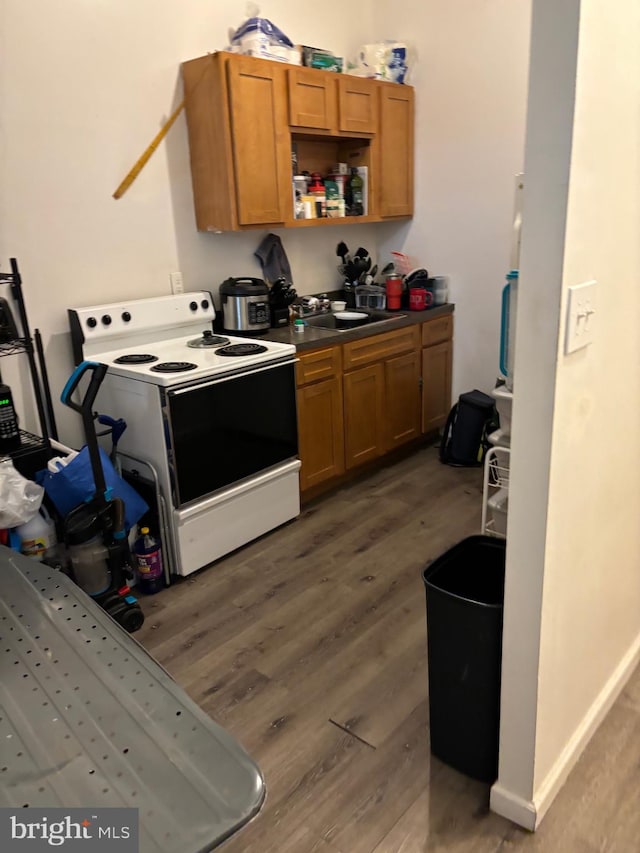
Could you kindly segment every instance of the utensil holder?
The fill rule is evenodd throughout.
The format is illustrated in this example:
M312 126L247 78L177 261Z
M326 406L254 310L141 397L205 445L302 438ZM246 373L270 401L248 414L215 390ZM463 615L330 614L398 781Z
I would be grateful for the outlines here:
M271 327L275 328L286 327L289 323L289 310L288 306L283 308L271 309Z

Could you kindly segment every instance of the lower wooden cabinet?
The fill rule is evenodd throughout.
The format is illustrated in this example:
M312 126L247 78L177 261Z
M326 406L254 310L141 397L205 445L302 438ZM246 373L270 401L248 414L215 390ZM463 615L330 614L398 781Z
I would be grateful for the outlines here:
M344 423L341 378L337 377L298 388L297 393L299 451L302 464L300 475L300 490L304 491L343 473L345 468L344 457Z
M447 341L422 349L422 380L423 384L422 405L422 432L426 433L444 426L451 407L452 340Z
M452 315L441 315L422 324L357 339L347 343L301 353L296 367L299 444L301 462L300 488L303 494L324 483L328 485L342 475L397 449L444 425L451 405Z
M391 451L410 441L419 437L421 432L420 383L421 364L418 351L414 351L388 360L384 364L385 377L384 428L385 437L384 441L385 451Z
M422 432L427 433L445 425L451 405L453 314L444 314L422 325L422 380L423 384L422 407Z
M385 374L383 363L376 363L345 374L343 379L345 418L344 422L345 438L345 464L347 469L351 469L376 458L384 453L383 411Z

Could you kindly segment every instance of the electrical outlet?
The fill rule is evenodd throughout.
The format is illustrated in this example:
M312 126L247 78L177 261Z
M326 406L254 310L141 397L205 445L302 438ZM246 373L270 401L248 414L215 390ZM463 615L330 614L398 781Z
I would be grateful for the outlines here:
M178 271L170 273L170 278L171 292L174 294L184 293L182 273Z
M565 354L569 354L592 343L594 339L594 316L596 312L596 281L590 281L581 284L570 286L568 297L565 348Z

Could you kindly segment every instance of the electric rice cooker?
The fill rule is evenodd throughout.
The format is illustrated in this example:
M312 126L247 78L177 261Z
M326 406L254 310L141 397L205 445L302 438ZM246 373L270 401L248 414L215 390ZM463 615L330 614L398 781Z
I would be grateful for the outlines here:
M268 299L269 290L267 285L262 279L248 277L244 278L228 278L221 284L219 288L223 317L224 330L230 333L243 334L249 335L267 331L270 327L270 311Z

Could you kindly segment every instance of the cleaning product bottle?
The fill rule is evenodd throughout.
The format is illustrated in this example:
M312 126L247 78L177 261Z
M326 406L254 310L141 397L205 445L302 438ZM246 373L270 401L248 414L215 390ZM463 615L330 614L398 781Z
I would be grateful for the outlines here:
M134 544L134 553L136 557L141 591L148 594L153 594L161 590L164 586L164 573L161 544L155 537L151 535L148 527L141 527L140 534Z
M51 549L58 543L54 524L45 507L41 506L38 512L27 522L19 526L16 530L20 540L20 551L25 555L37 560L42 560L46 551Z

